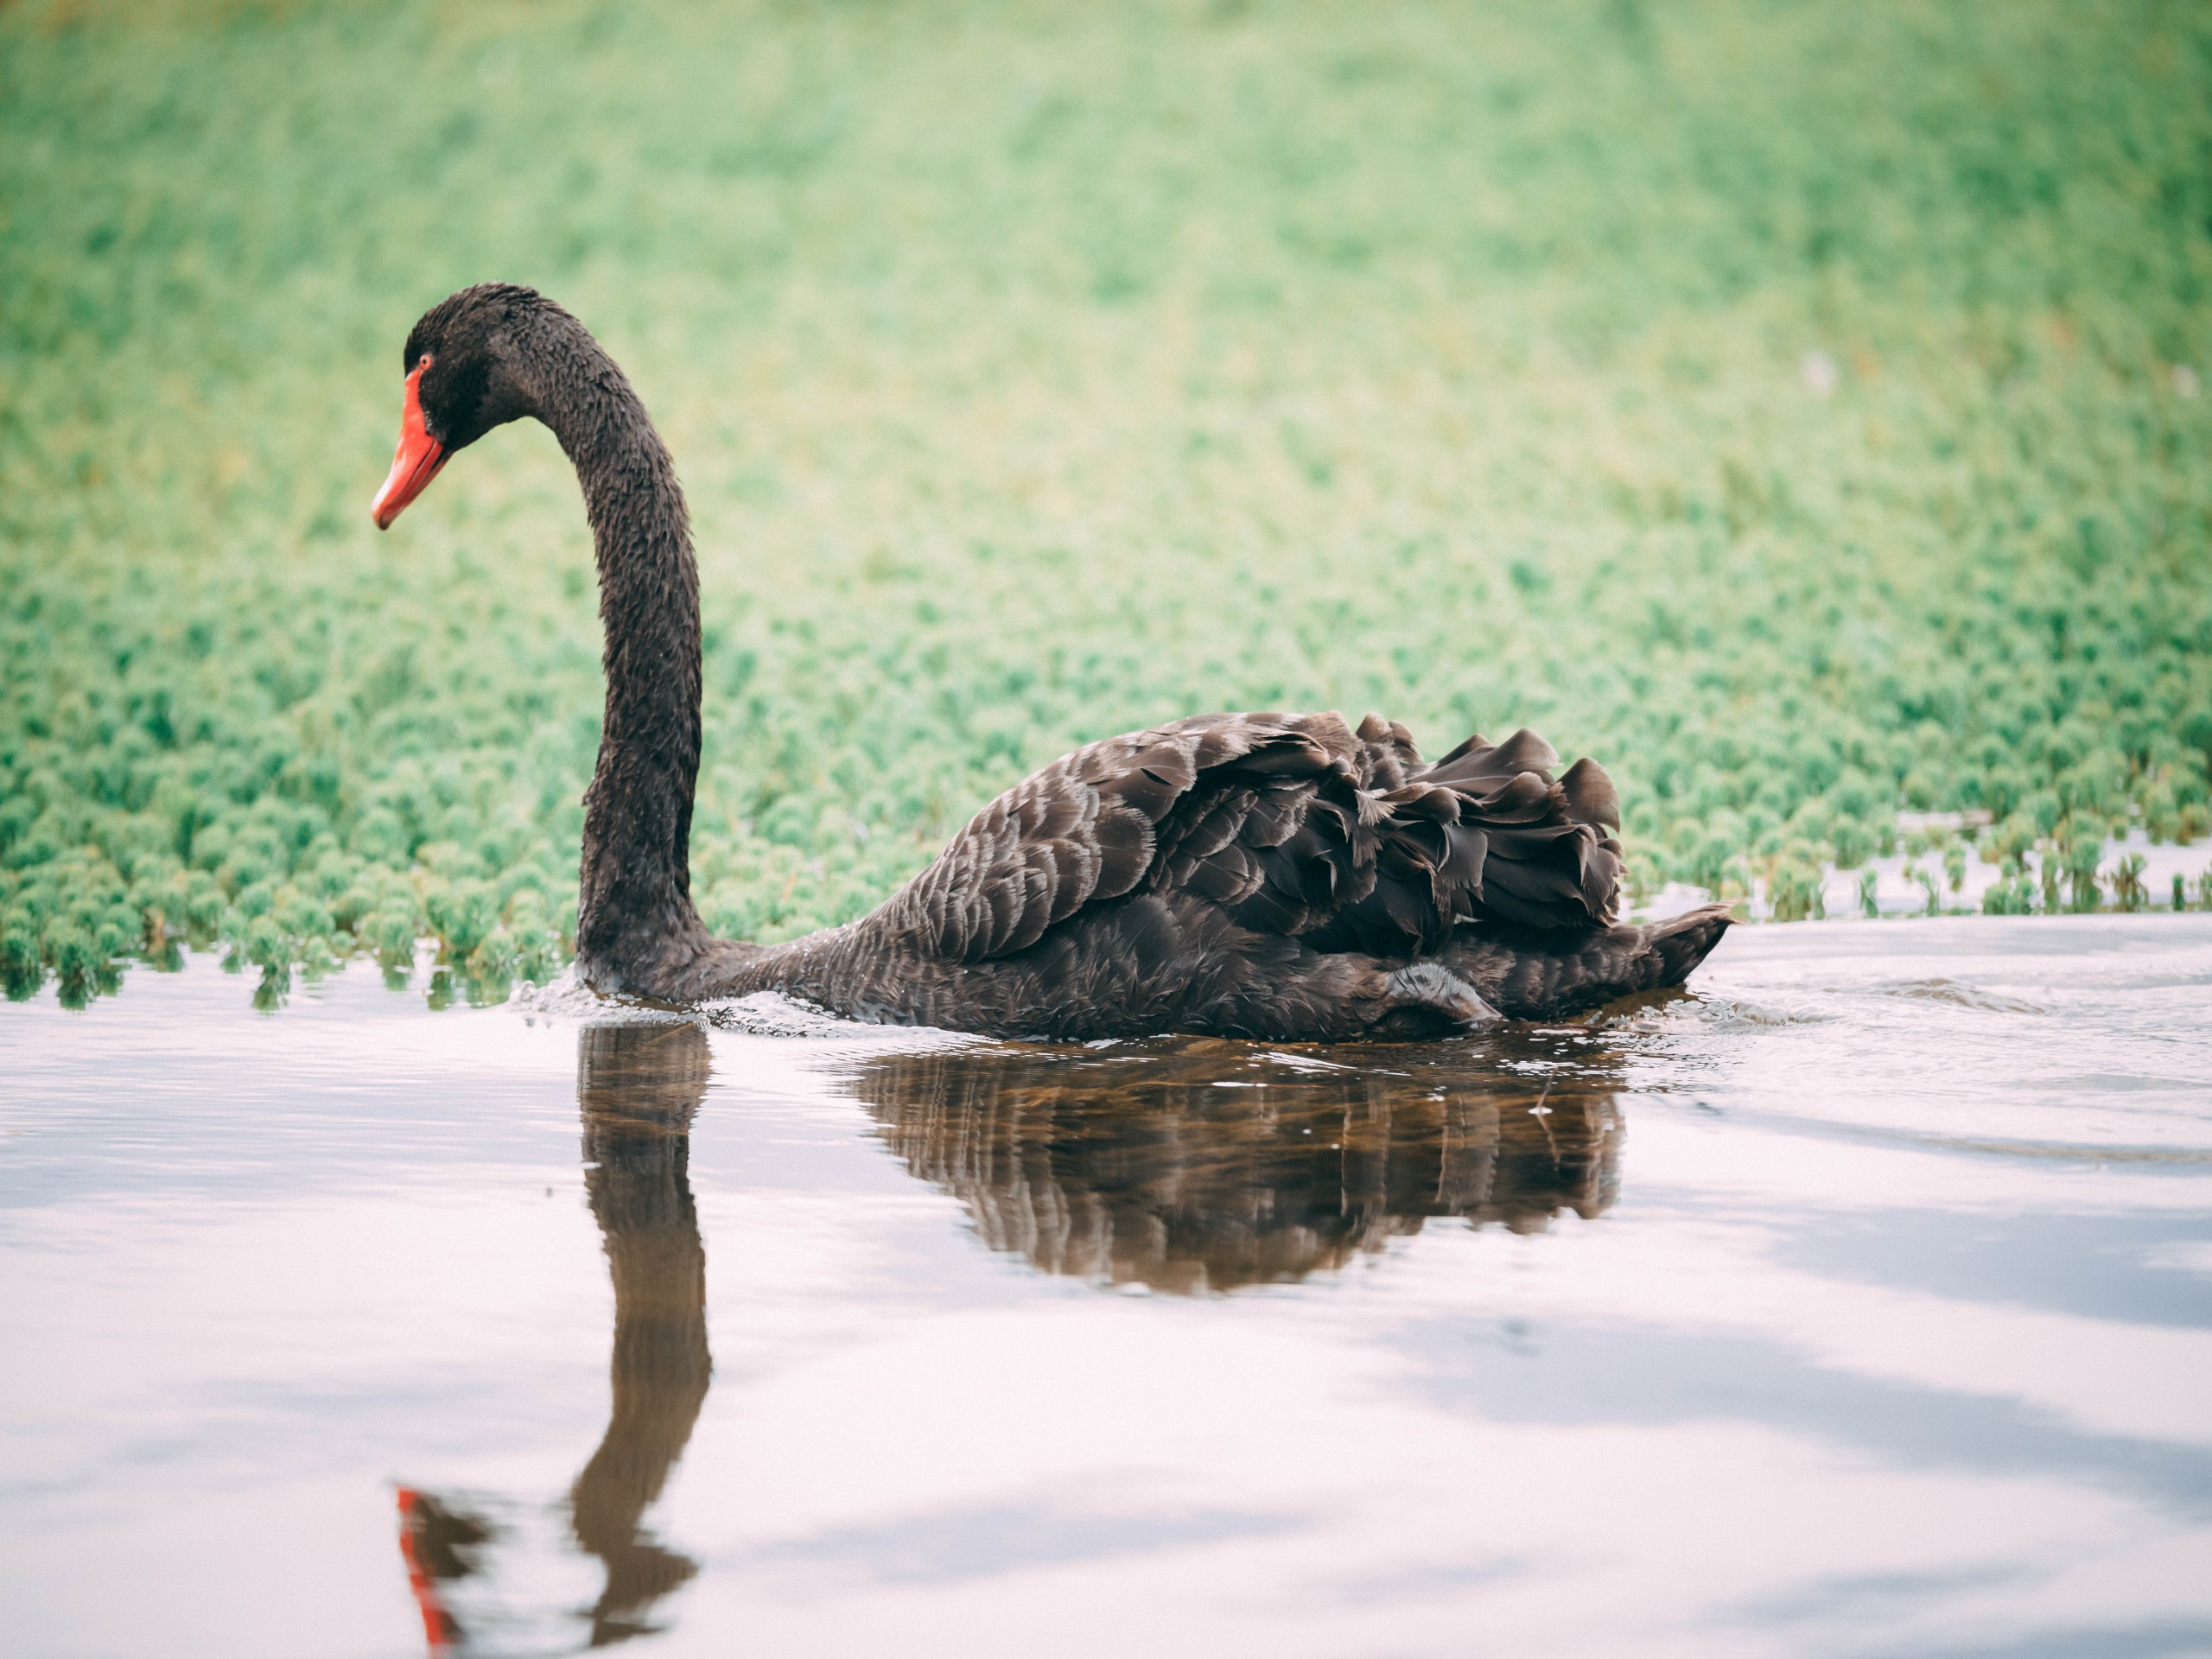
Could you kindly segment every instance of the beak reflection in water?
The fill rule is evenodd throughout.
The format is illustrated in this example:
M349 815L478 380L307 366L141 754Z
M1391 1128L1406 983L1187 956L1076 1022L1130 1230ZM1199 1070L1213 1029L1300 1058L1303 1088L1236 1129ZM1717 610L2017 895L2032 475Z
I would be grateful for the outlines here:
M709 1041L698 1026L683 1023L582 1027L578 1033L577 1090L587 1191L611 1271L615 1304L610 1419L599 1446L571 1486L567 1508L571 1541L604 1565L604 1590L587 1611L589 1646L603 1647L655 1630L653 1604L695 1576L698 1563L662 1544L640 1523L688 1442L709 1389L711 1372L705 1309L705 1255L688 1175L690 1129L711 1076ZM480 1500L402 1488L399 1497L402 1549L433 1654L507 1648L518 1623L536 1623L469 1582L497 1578L495 1557L515 1527Z
M887 1056L865 1065L854 1084L893 1151L912 1173L961 1199L988 1247L1023 1255L1043 1271L1181 1294L1224 1291L1337 1268L1442 1217L1535 1231L1562 1211L1595 1217L1615 1201L1621 1133L1618 1062L1596 1041L1565 1062L1557 1039L1512 1032L1489 1038L1473 1052L1466 1043L1271 1050L1223 1040L1175 1039L1099 1048L1026 1044Z

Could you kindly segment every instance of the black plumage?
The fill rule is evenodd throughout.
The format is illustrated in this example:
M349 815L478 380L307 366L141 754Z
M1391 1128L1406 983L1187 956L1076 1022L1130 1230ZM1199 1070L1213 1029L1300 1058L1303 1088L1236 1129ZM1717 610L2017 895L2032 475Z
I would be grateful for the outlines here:
M775 947L713 939L689 897L688 830L701 747L698 585L683 499L664 448L628 381L578 321L531 289L491 283L457 293L424 315L405 348L436 463L498 424L529 414L550 426L579 473L598 552L607 694L598 767L587 795L577 942L580 971L592 986L683 1002L776 988L849 1016L1007 1034L1090 1037L1175 1031L1278 1038L1420 1034L1490 1016L1553 1017L1682 979L1713 946L1727 923L1718 906L1645 929L1615 925L1621 867L1617 795L1601 767L1586 759L1562 771L1550 745L1525 729L1493 744L1478 735L1427 765L1403 727L1370 715L1355 728L1334 713L1199 715L1088 745L1050 764L984 808L929 868L863 920Z

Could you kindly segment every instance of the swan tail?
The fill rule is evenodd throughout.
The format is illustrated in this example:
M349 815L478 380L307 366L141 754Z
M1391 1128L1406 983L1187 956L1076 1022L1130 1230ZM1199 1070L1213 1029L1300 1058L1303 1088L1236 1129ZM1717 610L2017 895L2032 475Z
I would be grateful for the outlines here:
M1516 1019L1561 1018L1637 993L1680 985L1714 949L1732 921L1726 906L1713 905L1643 926L1616 926L1575 934L1555 930L1496 927L1465 928L1438 959L1465 980L1499 1014Z

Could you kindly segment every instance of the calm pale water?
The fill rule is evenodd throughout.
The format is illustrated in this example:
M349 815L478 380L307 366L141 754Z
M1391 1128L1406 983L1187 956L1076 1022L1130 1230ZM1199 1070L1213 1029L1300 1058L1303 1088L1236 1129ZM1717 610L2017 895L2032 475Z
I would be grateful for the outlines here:
M2148 916L1739 929L1685 995L1592 1021L1422 1046L1295 1050L1179 1040L1064 1049L823 1027L800 1036L499 1011L431 1013L359 969L256 1015L245 982L200 962L73 1014L47 1001L0 1011L0 1647L16 1656L551 1653L618 1642L655 1655L2212 1654L2212 918Z

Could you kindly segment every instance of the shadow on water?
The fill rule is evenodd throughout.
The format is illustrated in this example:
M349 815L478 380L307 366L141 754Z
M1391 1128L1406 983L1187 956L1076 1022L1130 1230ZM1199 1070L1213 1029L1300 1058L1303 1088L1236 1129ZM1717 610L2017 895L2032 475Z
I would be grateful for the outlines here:
M1476 1043L1279 1049L1186 1038L1110 1046L1003 1046L887 1055L864 1064L850 1084L909 1170L961 1200L984 1243L1052 1273L1185 1294L1289 1281L1339 1267L1441 1217L1535 1231L1563 1211L1592 1218L1614 1203L1619 1179L1621 1061L1590 1039L1517 1030Z
M709 1041L700 1027L688 1023L584 1027L578 1032L577 1090L587 1191L609 1264L615 1305L611 1376L612 1412L603 1439L570 1488L567 1517L574 1542L604 1565L605 1589L588 1611L589 1646L607 1646L658 1629L650 1619L655 1603L696 1574L698 1563L658 1541L641 1523L689 1440L709 1388L711 1371L705 1312L705 1255L688 1175L690 1129L711 1076ZM462 1501L404 1488L400 1494L402 1548L433 1652L464 1652L482 1644L458 1604L467 1580L482 1571L500 1527Z

